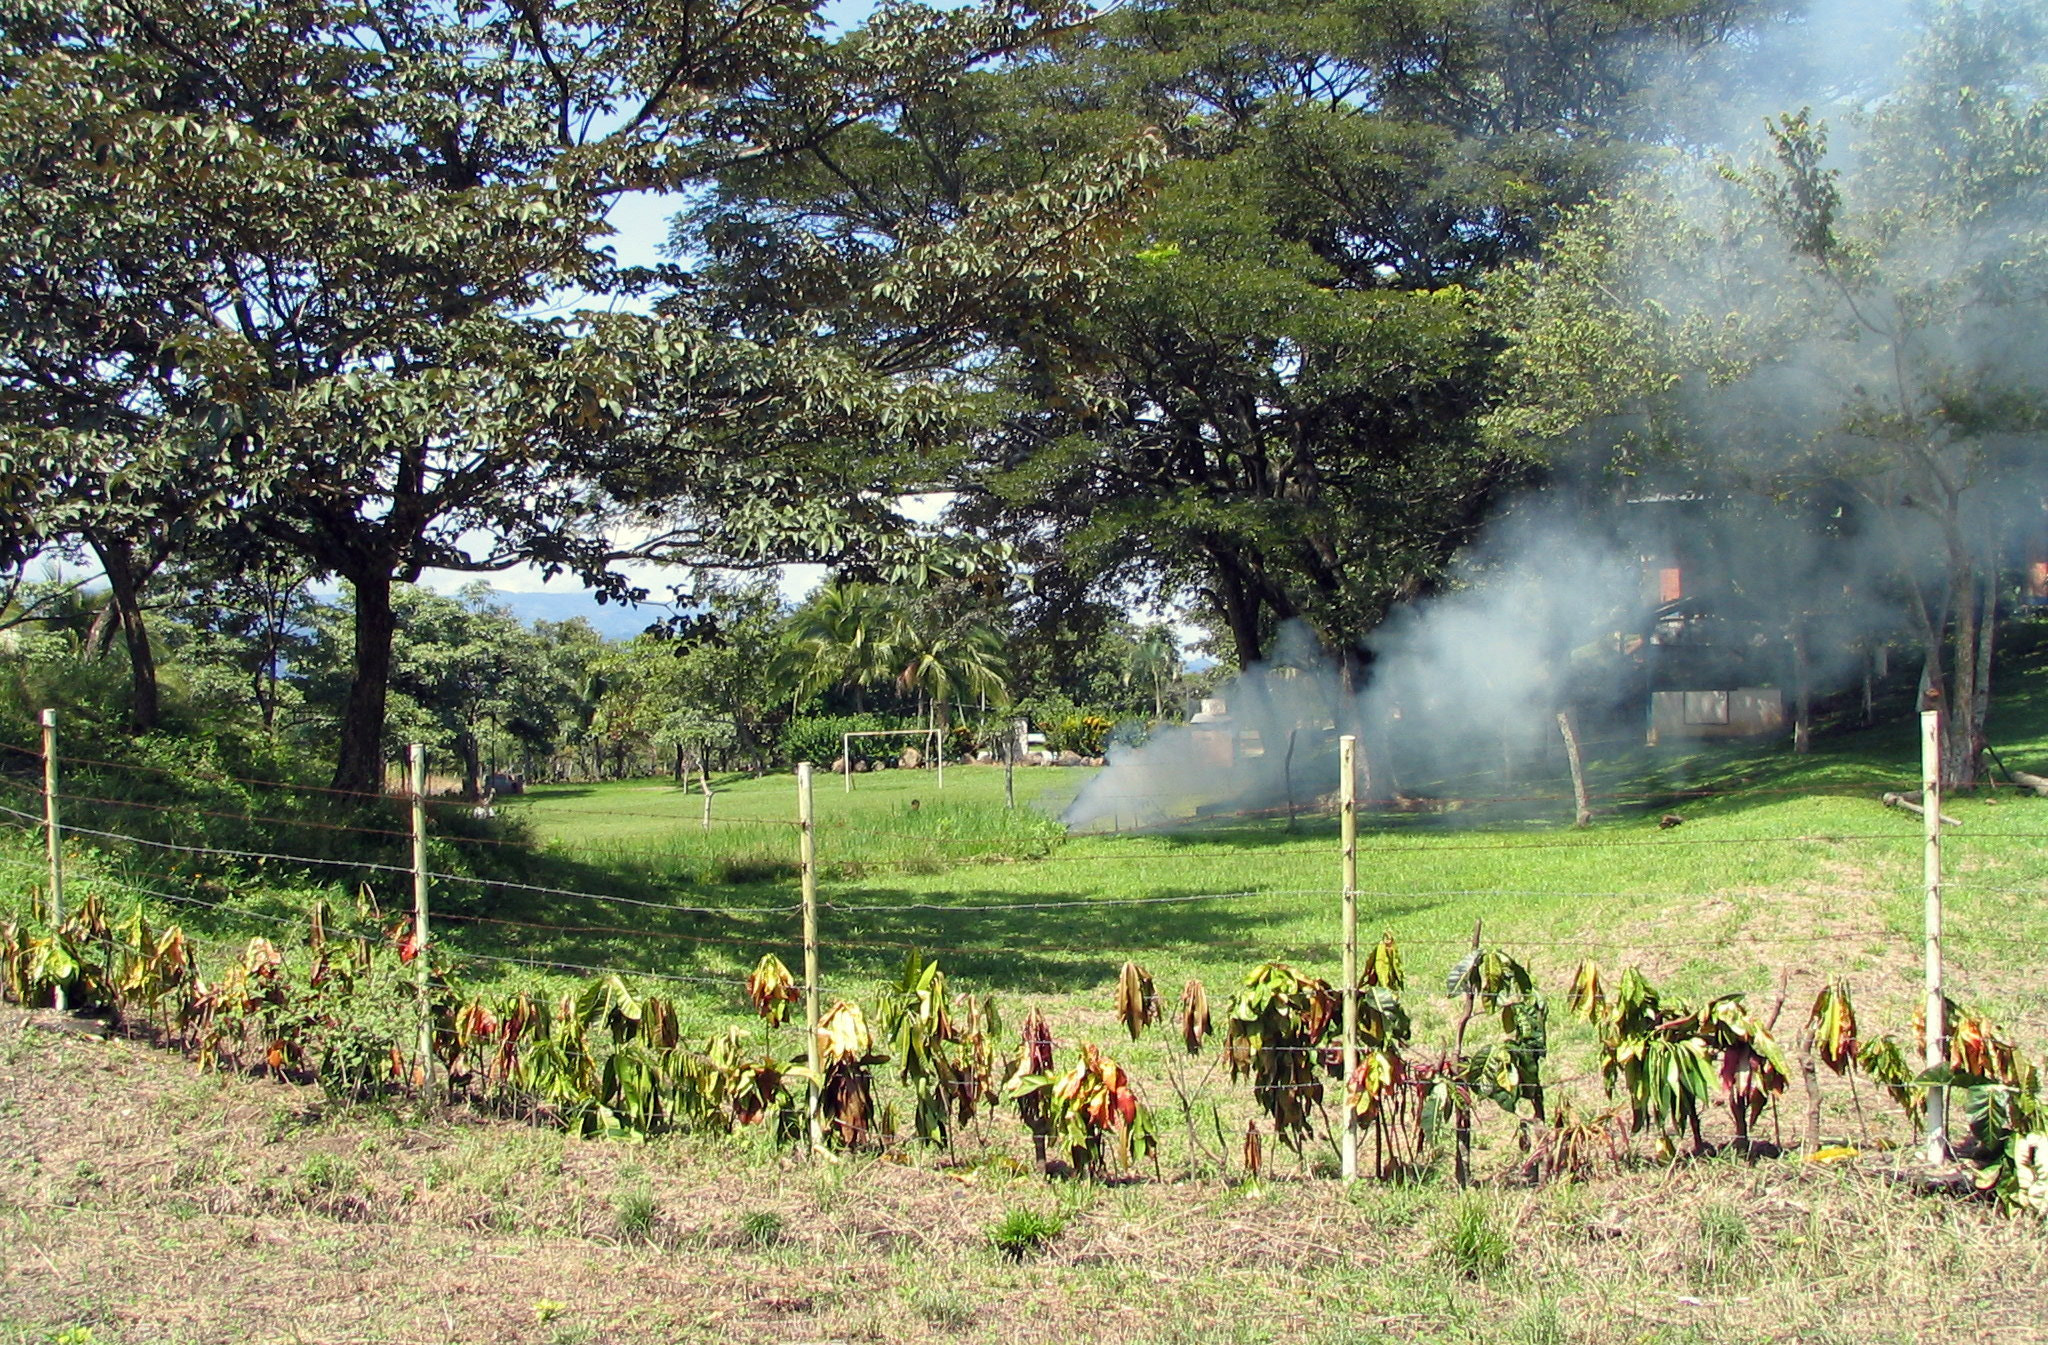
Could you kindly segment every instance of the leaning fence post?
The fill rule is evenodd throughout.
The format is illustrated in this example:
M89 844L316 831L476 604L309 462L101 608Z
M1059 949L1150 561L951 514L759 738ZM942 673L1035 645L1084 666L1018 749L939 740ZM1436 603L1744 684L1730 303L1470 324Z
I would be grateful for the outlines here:
M429 941L429 913L425 798L426 780L424 746L414 742L409 749L411 800L412 857L414 900L414 955L417 966L420 1023L419 1030L420 1075L423 1087L432 1081L432 1020Z
M44 804L49 875L49 919L53 931L61 927L64 916L62 845L59 811L59 771L57 751L57 711L46 707L41 713L44 766ZM61 984L53 991L53 1006L59 1010L68 1009L68 994Z
M812 1078L808 1093L807 1108L810 1140L814 1150L822 1147L822 1063L819 1042L820 1014L816 874L811 763L803 762L797 765L799 844L806 1017L809 1047L808 1059Z
M1342 1050L1343 1086L1342 1179L1348 1183L1357 1180L1358 1116L1348 1094L1358 1066L1358 1029L1357 815L1355 779L1356 736L1347 734L1340 737L1340 801L1343 963L1343 1039Z
M1941 846L1941 711L1935 708L1922 711L1922 775L1924 835L1925 1040L1924 1069L1935 1070L1947 1064L1947 1030L1943 986L1943 961L1941 945L1943 910ZM1926 1158L1932 1164L1944 1164L1950 1157L1946 1139L1947 1090L1931 1086L1926 1093Z

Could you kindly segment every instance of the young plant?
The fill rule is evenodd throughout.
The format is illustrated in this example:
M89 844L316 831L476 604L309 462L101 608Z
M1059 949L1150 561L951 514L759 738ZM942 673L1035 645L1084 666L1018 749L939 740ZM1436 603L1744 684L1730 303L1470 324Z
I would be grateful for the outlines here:
M1004 1082L1002 1096L1016 1101L1019 1115L1032 1135L1037 1163L1043 1165L1047 1158L1047 1143L1053 1128L1050 1099L1054 1055L1053 1042L1049 1028L1041 1012L1033 1008L1021 1025L1021 1043L1018 1056L1012 1063Z
M1212 1030L1212 1021L1205 988L1199 979L1190 979L1184 987L1177 1021L1181 1039L1187 1053L1191 1055L1199 1054L1203 1043Z
M1132 961L1126 961L1120 970L1116 995L1116 1013L1132 1040L1138 1040L1145 1027L1158 1020L1161 1010L1151 974Z
M957 1036L950 1016L944 976L936 960L925 964L914 950L908 954L898 983L884 992L876 1014L878 1026L894 1048L899 1080L910 1090L913 1100L913 1131L918 1138L935 1144L948 1141L949 1102L945 1094L958 1075L947 1050Z
M1153 1151L1156 1142L1149 1112L1140 1104L1129 1075L1091 1043L1082 1044L1079 1064L1050 1082L1047 1106L1053 1129L1066 1146L1076 1174L1086 1176L1105 1175L1112 1155L1125 1170ZM1015 1082L1022 1087L1044 1081L1026 1077Z
M772 1027L785 1023L790 1012L802 997L788 968L773 954L765 954L746 980L747 993L756 1013Z
M1226 1029L1225 1055L1233 1079L1251 1076L1255 1100L1272 1121L1277 1139L1298 1153L1314 1129L1313 1114L1323 1103L1320 1052L1336 1023L1341 1000L1325 981L1306 976L1282 962L1267 962L1250 971L1232 1005Z
M874 1103L870 1066L888 1061L888 1056L874 1053L872 1033L858 1004L839 1000L821 1019L816 1037L823 1078L819 1081L821 1114L832 1137L847 1148L865 1145L874 1135Z
M1923 1072L1917 1081L1926 1086L1945 1086L1960 1095L1981 1168L1976 1180L1978 1189L1993 1194L2004 1206L2048 1213L2048 1174L2044 1174L2043 1161L2048 1158L2048 1103L2042 1099L2038 1069L1999 1030L1994 1021L1980 1014L1960 1013L1950 1019L1947 1066Z
M1748 1013L1742 995L1719 996L1697 1013L1680 1001L1665 1002L1634 968L1627 971L1610 996L1594 964L1583 964L1574 983L1572 1006L1600 1031L1603 1079L1611 1097L1618 1082L1628 1093L1635 1130L1656 1127L1660 1155L1675 1156L1677 1135L1689 1130L1696 1153L1707 1150L1701 1130L1701 1107L1714 1095L1716 1077L1742 1147L1750 1147L1749 1130L1770 1098L1786 1087L1784 1059L1769 1031Z

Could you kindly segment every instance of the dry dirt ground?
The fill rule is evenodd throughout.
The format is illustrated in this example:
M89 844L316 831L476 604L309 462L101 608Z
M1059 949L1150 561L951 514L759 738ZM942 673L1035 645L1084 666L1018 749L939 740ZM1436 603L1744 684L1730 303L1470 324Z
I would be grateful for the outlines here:
M2 1008L0 1036L0 1342L465 1342L1188 1341L1705 1342L2048 1341L2048 1228L1971 1201L1916 1193L1872 1166L1718 1160L1671 1168L1636 1166L1542 1189L1359 1186L1295 1179L1090 1186L1018 1173L1013 1166L806 1160L751 1144L586 1142L511 1121L328 1106L317 1091L253 1078L200 1074L183 1058L139 1041L100 1038L60 1019ZM1062 1225L1041 1252L1011 1261L989 1246L988 1230L1018 1209Z

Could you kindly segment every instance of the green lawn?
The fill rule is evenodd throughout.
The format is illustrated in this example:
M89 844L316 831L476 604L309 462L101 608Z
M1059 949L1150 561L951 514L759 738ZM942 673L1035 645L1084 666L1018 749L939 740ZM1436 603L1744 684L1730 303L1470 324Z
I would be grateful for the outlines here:
M1788 1039L1824 978L1848 976L1868 1030L1909 1036L1921 980L1922 824L1876 798L1918 774L1913 726L1897 719L1870 731L1827 734L1806 759L1768 743L1693 751L1632 749L1594 764L1599 819L1575 832L1562 780L1519 781L1523 797L1450 811L1370 813L1361 820L1361 927L1367 940L1390 930L1407 958L1419 1043L1447 1046L1456 1003L1435 990L1475 933L1521 958L1555 1002L1553 1054L1561 1077L1583 1076L1592 1059L1585 1034L1560 1011L1564 991L1581 959L1636 968L1680 996L1743 992L1765 1013L1784 985ZM868 1001L913 949L938 957L957 989L996 992L1010 1024L1042 1007L1063 1041L1121 1042L1110 993L1126 958L1145 965L1169 1000L1198 977L1221 1009L1246 969L1273 957L1339 979L1339 852L1334 818L1216 820L1168 832L1067 836L1055 817L1093 772L1049 767L1017 772L1017 809L1005 808L999 768L954 766L941 789L929 770L817 778L815 796L823 993ZM708 828L701 794L660 780L543 787L501 806L535 848L476 847L513 886L436 882L437 937L465 982L488 988L568 985L595 969L618 970L674 997L689 1033L750 1019L737 982L764 952L802 968L794 777L717 780ZM1995 1014L2035 1050L2048 1035L2048 1007L2036 956L2048 936L2048 800L2005 789L1948 803L1963 825L1947 837L1948 982L1956 999ZM205 879L230 910L177 912L197 932L225 943L301 915L314 890L224 865ZM1993 740L2013 765L2048 765L2048 669L2007 676ZM1157 1037L1119 1047L1135 1074L1155 1087L1173 1065ZM118 896L123 862L110 857L77 878L82 893L101 875ZM7 862L34 871L34 836L20 835ZM779 1030L778 1052L801 1051L794 1027Z

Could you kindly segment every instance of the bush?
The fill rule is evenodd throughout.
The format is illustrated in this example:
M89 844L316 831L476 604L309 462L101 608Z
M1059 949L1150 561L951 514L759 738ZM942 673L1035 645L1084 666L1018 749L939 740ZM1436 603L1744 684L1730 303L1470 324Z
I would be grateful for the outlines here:
M784 758L792 763L808 761L821 770L840 758L842 750L842 735L849 732L883 731L903 727L875 714L809 717L793 720L783 730L780 746ZM914 743L913 739L857 739L852 745L854 760L875 763L895 760L905 743Z
M1085 713L1059 720L1045 727L1047 746L1055 752L1071 751L1084 757L1103 756L1115 724L1111 719L1092 713Z

